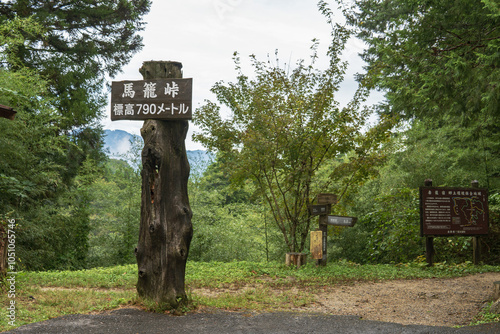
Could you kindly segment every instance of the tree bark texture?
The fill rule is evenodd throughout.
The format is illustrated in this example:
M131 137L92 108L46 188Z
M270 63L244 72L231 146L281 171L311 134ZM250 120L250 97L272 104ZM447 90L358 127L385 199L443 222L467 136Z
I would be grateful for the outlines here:
M175 121L145 120L141 133L144 140L144 147L142 153L142 184L141 217L138 245L136 249L136 257L138 265L138 275L137 290L140 297L173 308L177 307L180 302L186 300L185 285L185 268L193 232L191 221L192 213L189 203L187 186L190 170L185 147L185 140L188 129L188 121ZM149 79L174 78L182 78L181 64L176 62L145 62L140 70L145 80Z

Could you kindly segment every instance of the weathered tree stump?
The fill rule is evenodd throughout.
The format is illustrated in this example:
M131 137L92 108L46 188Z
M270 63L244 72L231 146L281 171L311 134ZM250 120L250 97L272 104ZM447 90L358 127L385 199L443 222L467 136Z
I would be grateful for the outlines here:
M140 297L152 301L169 308L175 308L182 302L186 300L185 283L185 271L189 248L193 233L193 229L191 224L192 212L190 208L187 187L190 170L185 147L185 140L188 129L188 121L183 120L177 121L145 120L141 133L144 140L144 147L142 153L142 186L141 217L138 246L135 251L138 265L138 275L137 290ZM145 80L149 79L174 78L182 78L182 64L175 62L152 62L144 62L140 70Z
M494 291L493 296L494 300L500 300L500 281L496 281L493 283Z
M298 268L302 267L301 266L306 264L306 256L308 256L304 253L292 252L288 253L286 253L286 256L285 263L287 266L294 265Z

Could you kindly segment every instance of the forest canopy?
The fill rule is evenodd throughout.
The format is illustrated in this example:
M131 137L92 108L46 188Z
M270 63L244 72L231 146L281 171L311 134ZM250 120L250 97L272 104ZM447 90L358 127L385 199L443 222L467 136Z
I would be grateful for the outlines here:
M19 235L17 239L18 255L28 269L82 268L86 266L89 246L91 196L89 189L106 160L102 145L102 130L99 124L106 98L105 78L116 74L142 46L141 38L137 33L143 29L142 17L149 11L151 1L16 1L0 2L0 104L14 108L17 112L15 121L0 118L0 216L3 226L9 218L16 218Z

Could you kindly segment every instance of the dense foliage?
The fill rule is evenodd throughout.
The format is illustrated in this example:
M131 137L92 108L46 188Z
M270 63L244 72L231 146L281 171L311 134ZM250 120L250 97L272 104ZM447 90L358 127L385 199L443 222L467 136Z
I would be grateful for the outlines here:
M317 44L313 45L312 63L308 66L301 60L295 65L281 68L277 58L274 65L271 61L258 61L255 56L250 56L255 73L254 77L248 77L242 71L238 54L234 58L238 74L237 81L233 83L218 82L212 89L220 104L209 102L197 110L194 122L202 129L194 138L219 155L220 168L226 170L234 185L250 179L263 203L267 205L274 222L279 229L290 252L300 252L305 249L313 219L308 209L319 193L332 191L342 194L374 173L374 168L383 158L380 149L387 135L390 122L380 121L378 125L367 130L367 121L370 111L361 107L367 92L362 85L347 106L341 108L336 99L347 65L339 59L350 33L339 26L334 26L332 34L333 40L327 52L329 66L323 70L316 68L317 55L316 50ZM220 106L230 109L226 118Z
M101 114L107 96L103 88L106 76L114 76L142 46L142 38L136 33L143 29L142 17L150 10L150 0L49 1L15 0L0 3L0 25L7 27L20 19L29 19L43 27L41 31L29 30L29 26L19 25L18 34L23 37L25 43L1 45L0 49L5 56L2 67L15 71L22 68L33 68L48 81L48 90L54 98L53 105L58 114L65 116L59 123L63 130L85 128L94 123Z
M500 11L497 3L489 0L429 1L369 1L345 2L345 11L348 21L361 39L368 45L362 56L366 63L367 74L365 80L386 94L387 101L380 109L380 113L389 113L409 121L410 125L426 131L428 144L435 144L428 149L436 152L440 158L454 160L454 165L448 164L454 175L472 172L480 183L494 189L500 189L500 131L499 86ZM438 184L453 184L440 178ZM423 136L421 130L413 140Z
M0 118L0 218L3 226L9 217L17 220L16 254L22 266L29 269L80 268L87 266L89 233L91 229L90 210L93 194L88 191L105 159L102 149L102 131L99 122L105 101L105 77L116 73L142 45L137 32L142 29L142 17L149 9L150 1L4 1L0 3L0 104L14 108L18 112L14 121Z
M131 168L126 161L110 159L106 164L103 173L89 186L89 190L92 194L90 206L90 223L89 250L87 262L88 267L110 266L110 265L135 263L134 249L137 244L140 220L141 184L140 172Z

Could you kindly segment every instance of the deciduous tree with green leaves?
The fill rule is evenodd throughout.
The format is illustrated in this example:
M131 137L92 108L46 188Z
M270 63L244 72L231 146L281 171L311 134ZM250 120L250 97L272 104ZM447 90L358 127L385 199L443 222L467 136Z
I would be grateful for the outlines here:
M340 107L335 98L343 79L347 64L339 58L350 35L349 31L337 25L333 25L332 35L333 41L328 49L328 66L323 71L317 68L317 43L313 43L311 65L299 60L295 67L287 66L280 67L278 58L275 64L270 61L260 61L254 56L250 57L256 75L251 78L243 74L239 57L235 52L234 59L238 73L237 81L232 83L217 82L211 90L216 96L219 104L208 101L195 113L194 121L202 130L193 137L212 151L217 152L219 159L233 182L251 179L269 207L290 252L300 252L304 250L312 221L307 207L312 204L318 192L330 191L343 192L349 187L367 178L381 159L379 149L386 136L389 122L381 121L379 125L368 129L366 122L370 112L361 106L366 97L367 91L362 85L356 92L351 102L346 107ZM335 166L323 172L327 177L319 177L317 172L326 166ZM331 24L331 16L327 8L323 8ZM229 112L225 118L226 107Z

